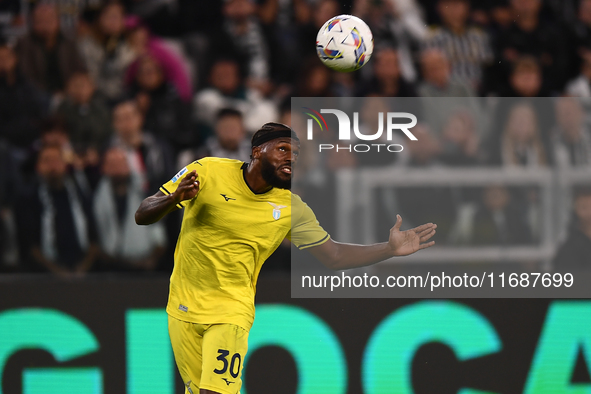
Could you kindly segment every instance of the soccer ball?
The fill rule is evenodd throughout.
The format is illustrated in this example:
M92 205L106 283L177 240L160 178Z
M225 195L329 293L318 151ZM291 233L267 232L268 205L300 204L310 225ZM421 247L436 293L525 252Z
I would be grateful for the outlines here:
M344 72L351 72L357 70L369 61L373 51L373 36L367 24L361 19L351 15L339 15L328 20L319 30L316 41L316 47L318 56L323 63L328 67L337 71Z

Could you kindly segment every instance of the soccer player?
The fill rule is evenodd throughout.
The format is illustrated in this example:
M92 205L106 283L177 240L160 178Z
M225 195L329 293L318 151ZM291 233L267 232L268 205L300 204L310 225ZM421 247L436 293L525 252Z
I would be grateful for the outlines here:
M136 212L136 222L142 225L153 224L175 209L185 209L181 230L175 252L175 263L171 278L169 299L167 307L169 332L175 359L188 394L236 394L240 390L243 361L247 350L247 338L254 319L254 300L257 278L263 263L287 236L300 249L307 249L326 266L338 270L370 265L393 256L407 255L435 244L427 241L435 234L436 225L429 223L408 231L400 231L402 220L399 215L387 242L368 246L344 244L333 241L320 225L311 209L296 195L290 192L292 167L297 161L299 150L298 136L287 126L276 123L267 123L253 135L251 163L219 158L205 158L194 162L181 170L154 195L145 199Z

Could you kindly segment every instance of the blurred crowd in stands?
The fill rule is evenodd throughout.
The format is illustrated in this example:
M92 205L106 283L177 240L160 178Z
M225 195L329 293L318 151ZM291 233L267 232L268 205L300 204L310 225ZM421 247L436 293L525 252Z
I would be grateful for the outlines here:
M416 97L422 108L425 121L413 129L421 144L410 144L402 155L379 155L369 164L352 155L328 155L322 165L332 169L359 166L470 167L474 166L577 167L591 166L591 0L135 0L0 0L0 272L52 272L64 275L81 275L89 271L170 271L181 215L180 211L158 224L146 227L135 225L134 214L138 204L189 162L210 155L249 161L251 136L264 122L277 121L296 126L290 110L290 97L368 97L372 112L392 110L379 97ZM469 231L442 242L489 245L536 243L539 222L518 204L536 199L535 192L494 185L481 192L464 192L459 198L451 189L405 190L397 193L398 207L384 206L384 210L402 209L411 223L438 221L452 233L450 212L457 216L457 198L478 201ZM319 62L314 44L318 29L328 19L343 12L364 18L374 33L375 50L369 64L356 73L334 73ZM591 191L583 186L575 191L575 218L568 241L591 256ZM302 152L300 171L309 175L300 190L314 200L314 190L321 191L331 180L313 172L319 157ZM361 120L370 131L377 128L373 114L365 118L361 109ZM330 214L316 212L328 229L335 226ZM541 102L535 97L582 97ZM277 269L290 268L282 258ZM489 120L478 112L494 114ZM386 189L382 200L391 201ZM295 131L304 133L302 122ZM494 97L512 98L495 102Z

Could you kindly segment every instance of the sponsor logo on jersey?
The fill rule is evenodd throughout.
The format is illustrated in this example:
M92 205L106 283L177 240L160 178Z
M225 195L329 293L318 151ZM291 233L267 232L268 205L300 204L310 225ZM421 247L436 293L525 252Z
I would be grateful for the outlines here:
M188 307L181 304L180 304L178 309L184 312L188 312Z
M230 200L237 200L234 198L228 197L228 196L224 194L220 194L225 200L226 202Z
M174 183L181 178L181 176L187 172L187 168L185 167L179 171L172 179L173 184Z

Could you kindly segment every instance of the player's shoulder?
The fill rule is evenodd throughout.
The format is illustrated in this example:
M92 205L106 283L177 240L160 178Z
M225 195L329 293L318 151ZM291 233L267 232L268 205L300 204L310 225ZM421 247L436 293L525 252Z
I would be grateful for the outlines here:
M304 203L300 196L290 191L288 191L289 193L289 195L293 203L300 204L304 204Z
M304 212L308 209L309 209L308 205L302 200L300 196L296 194L289 191L289 196L291 204L292 214L293 217L298 217L304 214Z
M216 157L203 157L203 158L196 160L192 163L190 164L205 165L238 165L238 164L242 165L243 163L242 161L231 159Z
M240 168L244 163L243 161L232 159L216 157L207 157L200 159L197 161L207 165L214 166L227 166L225 167L231 166L236 167L236 166Z
M189 165L192 169L207 168L209 170L213 170L220 169L218 170L233 169L240 169L244 163L242 161L224 158L214 157L205 157L200 159L196 160Z

